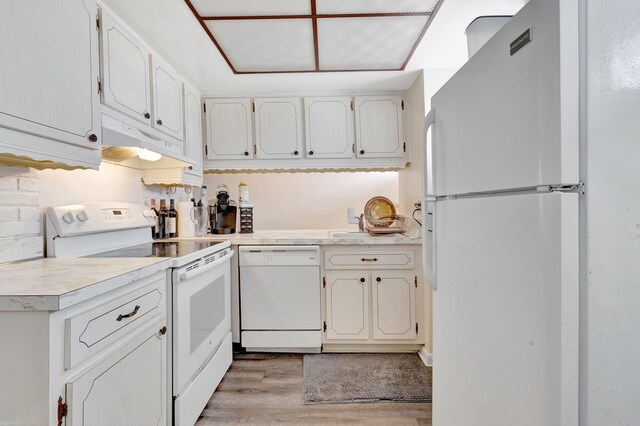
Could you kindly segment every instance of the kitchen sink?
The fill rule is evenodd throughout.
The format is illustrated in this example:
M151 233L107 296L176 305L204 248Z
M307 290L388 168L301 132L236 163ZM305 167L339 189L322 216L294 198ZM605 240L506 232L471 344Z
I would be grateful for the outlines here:
M351 231L337 231L335 232L329 232L330 237L333 238L348 239L352 238L354 239L365 238L370 236L367 232Z

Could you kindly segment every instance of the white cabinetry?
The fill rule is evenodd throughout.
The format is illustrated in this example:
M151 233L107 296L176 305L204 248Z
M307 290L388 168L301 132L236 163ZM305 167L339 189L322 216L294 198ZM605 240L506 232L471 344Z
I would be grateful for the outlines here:
M354 98L355 104L355 114L357 149L357 156L362 157L404 157L405 149L403 127L403 118L404 102L401 96L357 96Z
M205 100L206 118L207 146L207 158L214 160L240 160L253 158L253 134L252 105L250 99L209 99Z
M151 96L150 53L138 39L122 25L117 22L107 11L102 12L102 69L103 103L133 118L149 125L151 124Z
M325 279L326 299L326 333L327 339L369 339L369 315L370 311L369 296L370 285L367 273L348 271L327 272Z
M183 154L193 162L193 166L185 169L185 173L201 178L203 174L202 164L203 160L202 115L202 107L200 92L185 82L184 87L184 102L185 116L184 120L185 128L184 145L185 149Z
M303 127L301 98L273 98L269 99L261 98L254 101L255 111L256 146L256 159L279 159L300 158L303 147Z
M96 25L96 3L91 0L62 0L53 2L46 0L5 0L0 3L0 56L2 64L0 68L0 157L19 156L46 163L50 166L75 167L98 167L101 143L98 84L99 69L98 52L98 33Z
M184 156L194 165L190 167L176 168L165 168L149 169L145 170L143 179L145 184L185 185L196 186L201 186L203 182L203 171L202 167L203 159L202 118L202 110L201 97L200 93L187 83L184 83L184 143Z
M152 69L151 73L153 85L153 92L154 118L153 125L159 130L177 139L182 140L184 136L182 98L182 80L172 67L155 54L152 58Z
M373 348L382 350L386 348L409 349L424 342L424 332L420 330L420 321L424 308L424 286L418 286L420 273L415 267L415 260L419 255L414 248L381 247L326 248L324 252L324 319L323 328L325 332L323 338L324 350L367 350Z
M12 349L0 351L0 374L4 392L0 392L0 411L3 424L65 425L166 425L170 415L169 406L168 343L166 310L168 278L167 271L162 271L59 311L0 311L0 336L4 342L11 342Z
M372 288L372 338L377 339L415 339L417 334L415 315L415 282L416 278L413 272L399 271L380 271L371 274L372 278L371 284Z
M166 338L159 332L164 326L165 321L161 320L156 322L128 344L81 376L66 384L66 399L68 407L67 425L111 426L116 425L161 425L166 424L167 411L166 407L167 377L167 347Z
M352 158L355 150L354 141L354 123L353 102L350 97L304 97L305 113L306 145L306 155L315 158Z
M207 156L203 169L220 171L225 170L241 171L250 170L351 170L358 169L397 170L405 167L408 160L403 127L404 113L404 102L401 95L359 96L310 96L295 98L206 99L207 131Z

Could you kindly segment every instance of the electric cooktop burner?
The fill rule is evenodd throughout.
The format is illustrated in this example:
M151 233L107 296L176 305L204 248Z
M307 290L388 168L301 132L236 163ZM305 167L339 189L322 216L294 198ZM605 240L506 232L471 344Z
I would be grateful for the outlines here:
M191 241L161 242L157 242L147 243L118 249L86 256L90 258L131 258L150 257L173 258L182 257L204 249L212 247L219 244L224 244L220 241Z

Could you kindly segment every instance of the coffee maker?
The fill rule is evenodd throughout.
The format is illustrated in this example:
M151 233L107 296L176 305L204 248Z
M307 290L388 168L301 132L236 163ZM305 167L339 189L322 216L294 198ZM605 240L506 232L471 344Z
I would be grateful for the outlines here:
M236 232L237 212L237 202L230 200L229 189L225 184L219 184L216 189L216 200L209 200L211 234L232 234Z

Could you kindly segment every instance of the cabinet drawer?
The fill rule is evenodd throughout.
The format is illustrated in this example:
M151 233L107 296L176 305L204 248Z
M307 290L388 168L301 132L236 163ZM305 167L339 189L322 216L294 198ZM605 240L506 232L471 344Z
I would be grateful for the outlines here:
M64 364L65 369L71 369L90 357L135 331L159 315L163 315L166 310L166 275L162 273L147 279L150 283L128 294L117 297L110 301L90 309L65 320L65 355Z
M362 269L363 267L374 269L387 268L400 269L414 269L415 265L415 255L414 250L408 249L397 250L391 249L372 249L368 250L357 250L352 251L338 250L326 250L324 258L325 264L325 269Z

